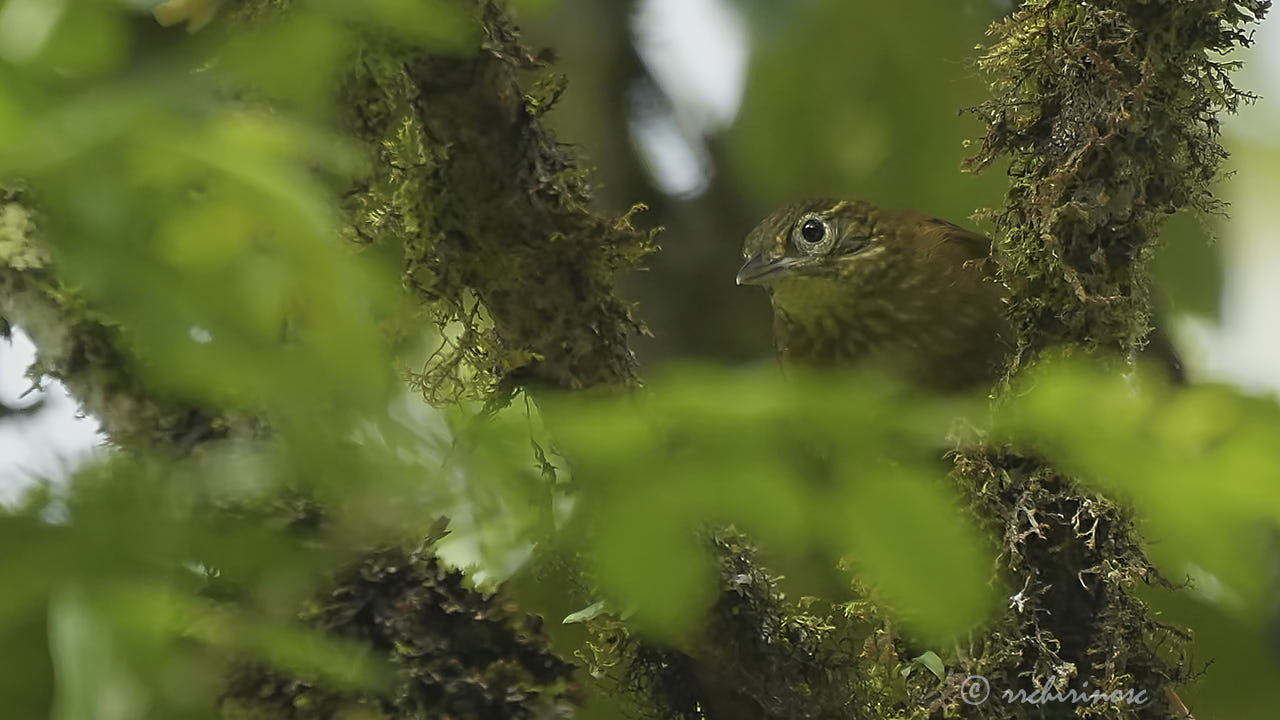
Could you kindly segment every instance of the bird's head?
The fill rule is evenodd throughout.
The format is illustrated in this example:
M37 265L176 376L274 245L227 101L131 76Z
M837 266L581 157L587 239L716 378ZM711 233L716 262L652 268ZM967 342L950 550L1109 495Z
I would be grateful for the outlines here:
M745 262L737 274L737 283L768 286L789 278L814 277L843 278L854 274L855 269L871 264L872 258L889 259L884 257L901 251L897 244L885 242L885 233L880 221L881 214L875 207L866 202L832 199L813 199L790 204L770 214L747 237L744 247Z
M998 352L1004 327L1002 285L990 279L991 240L982 235L914 210L884 210L862 201L815 199L794 203L770 214L748 235L744 247L745 262L737 274L737 284L761 285L768 290L775 315L775 341L784 359L819 364L845 363L871 355L935 386L955 386L986 377Z

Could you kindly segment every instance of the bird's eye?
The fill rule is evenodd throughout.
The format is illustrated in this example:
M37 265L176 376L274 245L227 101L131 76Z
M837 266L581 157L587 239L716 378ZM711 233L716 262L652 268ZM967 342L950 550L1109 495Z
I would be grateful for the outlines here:
M821 255L829 251L836 237L829 221L819 213L812 213L801 217L792 227L791 236L792 244L803 254L815 256Z
M822 242L825 238L827 230L826 223L820 219L816 218L810 218L803 223L800 229L801 237L807 242L811 244L816 244Z

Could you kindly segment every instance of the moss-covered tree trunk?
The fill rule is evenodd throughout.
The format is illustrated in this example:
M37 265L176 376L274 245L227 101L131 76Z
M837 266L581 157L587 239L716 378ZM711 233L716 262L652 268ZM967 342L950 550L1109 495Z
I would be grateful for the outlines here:
M1238 66L1221 55L1250 44L1249 25L1262 18L1270 2L1219 0L1176 2L1125 0L1091 3L1033 0L993 28L995 38L978 63L990 79L994 97L973 110L989 124L973 168L1007 159L1011 184L1004 208L986 213L997 225L999 276L1014 292L1010 314L1019 331L1019 348L1009 367L1009 377L1047 348L1103 350L1134 356L1148 341L1152 313L1147 260L1169 215L1181 211L1212 213L1222 209L1210 186L1226 153L1219 143L1219 116L1252 97L1232 86L1229 75ZM1148 561L1128 510L1012 447L958 454L956 473L1003 542L1003 569L1016 591L1001 622L965 650L964 673L986 676L993 688L1028 689L1049 685L1147 691L1152 701L1142 708L1096 705L1113 717L1185 718L1175 688L1191 676L1184 663L1187 636L1160 623L1134 592L1137 585L1165 582ZM997 702L960 709L974 717L1024 717L1040 710ZM1051 716L1070 716L1080 708L1063 703L1043 710Z

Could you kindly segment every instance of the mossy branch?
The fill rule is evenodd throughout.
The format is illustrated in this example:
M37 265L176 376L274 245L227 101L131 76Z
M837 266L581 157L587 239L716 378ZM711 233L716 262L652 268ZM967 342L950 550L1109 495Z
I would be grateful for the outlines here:
M1016 303L1013 312L1023 349L1034 352L1057 343L1076 343L1128 353L1141 346L1150 328L1149 282L1144 262L1169 214L1180 211L1220 212L1224 205L1213 197L1211 184L1227 152L1219 145L1220 116L1254 97L1234 86L1229 76L1239 63L1220 59L1232 50L1252 44L1246 26L1259 20L1269 7L1269 0L1199 0L1191 2L1123 0L1083 3L1054 0L1033 0L990 30L996 39L978 62L989 78L994 97L972 110L988 123L979 152L967 161L970 169L982 169L1001 159L1008 160L1011 183L1004 208L984 213L998 225L1000 278L1012 288Z
M39 349L37 363L29 372L34 382L49 376L63 382L85 410L99 420L104 431L118 446L179 456L204 441L254 433L255 423L246 417L218 412L158 396L145 387L120 328L95 311L61 282L41 230L41 210L27 191L18 188L0 188L0 317L25 330Z
M426 367L417 380L432 401L446 401L462 395L483 396L500 383L505 390L528 386L568 389L632 384L636 370L628 338L644 330L613 291L615 276L634 267L653 249L652 234L633 227L632 213L608 218L591 209L588 179L568 147L556 141L539 119L559 93L557 83L540 83L526 93L518 77L521 72L542 69L543 61L520 44L516 29L496 1L474 2L483 28L482 51L471 57L428 56L387 41L368 44L359 54L345 91L352 129L375 153L374 171L366 183L348 198L356 240L403 251L404 283L425 300L442 326L459 325L453 348Z
M1019 349L1008 369L1011 375L1046 348L1059 345L1132 353L1142 347L1150 328L1150 284L1145 261L1169 215L1178 211L1222 212L1211 186L1226 152L1219 143L1219 116L1253 97L1232 84L1229 73L1239 65L1220 56L1252 42L1245 28L1260 19L1271 3L1252 0L1110 0L1089 3L1032 0L990 30L995 39L978 63L990 80L993 98L973 109L988 125L978 153L967 162L974 171L1007 160L1011 182L1004 207L983 213L997 225L999 276L1012 289L1011 317L1018 331ZM962 672L986 676L993 687L1029 688L1049 682L1089 682L1092 687L1145 689L1155 700L1142 708L1096 707L1110 717L1181 718L1180 702L1164 693L1191 676L1185 662L1186 634L1160 623L1134 592L1139 584L1165 582L1147 560L1131 512L1049 467L1006 448L957 453L957 477L1004 546L999 571L1016 590L1004 617L962 654ZM1021 718L1040 711L998 702L979 708L955 705L965 716Z

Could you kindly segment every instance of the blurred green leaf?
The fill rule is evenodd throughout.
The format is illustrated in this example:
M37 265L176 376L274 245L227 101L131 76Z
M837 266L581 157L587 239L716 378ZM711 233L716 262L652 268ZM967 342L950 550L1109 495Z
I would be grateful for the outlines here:
M843 505L846 526L832 529L847 538L853 564L915 631L928 640L943 641L962 629L974 627L991 612L993 599L983 579L990 573L992 553L977 531L962 520L960 502L935 476L889 467L866 475L853 484Z
M757 198L773 203L807 196L861 197L891 206L916 208L961 222L976 208L994 203L1003 181L997 171L978 178L966 178L957 172L961 161L969 152L961 141L978 133L978 121L958 113L985 95L985 87L975 70L968 69L974 41L1000 13L995 3L951 2L931 4L927 12L912 3L851 3L838 0L816 0L803 3L743 2L752 28L753 57L743 109L729 136L730 164L740 185Z
M86 597L82 588L70 584L54 595L49 612L50 646L54 663L57 690L53 717L57 720L109 720L113 718L144 716L149 700L146 690L130 673L130 663L119 651L110 621Z
M1274 707L1274 681L1280 674L1280 659L1278 655L1274 611L1260 616L1246 616L1190 592L1153 587L1145 589L1144 596L1160 614L1164 622L1191 629L1194 635L1194 661L1207 666L1205 672L1181 694L1184 701L1199 717L1210 709L1216 718L1246 720L1259 717L1260 709ZM1277 557L1273 551L1270 564L1273 568Z
M668 631L691 623L710 601L707 549L696 539L709 527L733 524L770 547L823 549L838 557L850 553L867 578L916 630L931 637L957 632L978 622L988 608L989 552L961 515L956 499L942 482L940 453L952 420L976 408L959 399L925 399L872 375L804 375L785 380L772 372L725 372L688 368L654 379L642 397L592 401L568 397L548 403L548 417L583 489L583 512L590 514L596 571L604 588L625 604L635 604L654 626Z
M240 30L233 35L217 59L217 71L242 86L262 93L271 98L299 103L302 108L321 110L333 99L335 87L340 83L340 62L354 50L355 38L331 16L305 7L275 19Z
M362 25L369 26L419 44L439 53L469 54L479 49L481 27L472 5L446 0L369 0L359 3L351 3L344 0L324 0L320 4L326 11Z
M1201 587L1208 578L1222 587L1210 593L1227 610L1246 616L1265 612L1271 586L1264 568L1265 548L1262 531L1280 521L1280 496L1276 492L1278 457L1273 438L1280 436L1280 408L1272 398L1249 397L1224 386L1169 387L1154 373L1139 372L1129 376L1098 365L1060 361L1046 363L1025 382L1025 388L1000 417L1000 427L1006 435L1036 448L1056 464L1100 486L1110 494L1131 499L1148 524L1146 532L1154 558L1166 574L1177 579L1203 573Z
M196 639L212 647L224 649L234 654L249 652L274 668L295 673L304 677L317 677L339 688L377 690L388 686L392 671L372 648L323 636L318 631L269 618L254 618L235 613L211 603L194 601L179 597L169 599L181 608L187 621L182 628L183 634Z
M312 113L337 93L336 61L349 50L348 33L336 18L303 11L289 18L235 35L226 51L197 73L191 57L175 52L174 65L87 86L73 79L39 86L25 77L0 73L0 97L17 103L16 114L40 118L16 136L0 137L0 175L23 175L50 218L46 228L63 278L94 307L124 327L152 388L186 401L265 414L281 437L296 442L297 457L315 459L308 473L321 482L341 465L331 450L361 416L381 415L395 388L387 344L376 323L392 313L393 280L380 276L340 239L334 192L350 182L359 157L345 141L321 129ZM301 105L268 112L226 101L225 87L245 84ZM91 11L122 24L127 9L94 2ZM54 34L49 49L78 43Z
M101 75L114 69L124 62L128 50L129 36L122 16L107 3L68 2L69 7L62 17L37 61L48 72L64 75Z
M23 67L28 72L64 76L97 75L115 68L124 57L128 38L119 10L108 3L89 3L72 0L8 0L0 5L0 61Z
M1225 274L1222 246L1211 236L1203 221L1184 213L1172 216L1161 233L1161 242L1154 256L1151 270L1168 310L1212 319L1218 316Z

